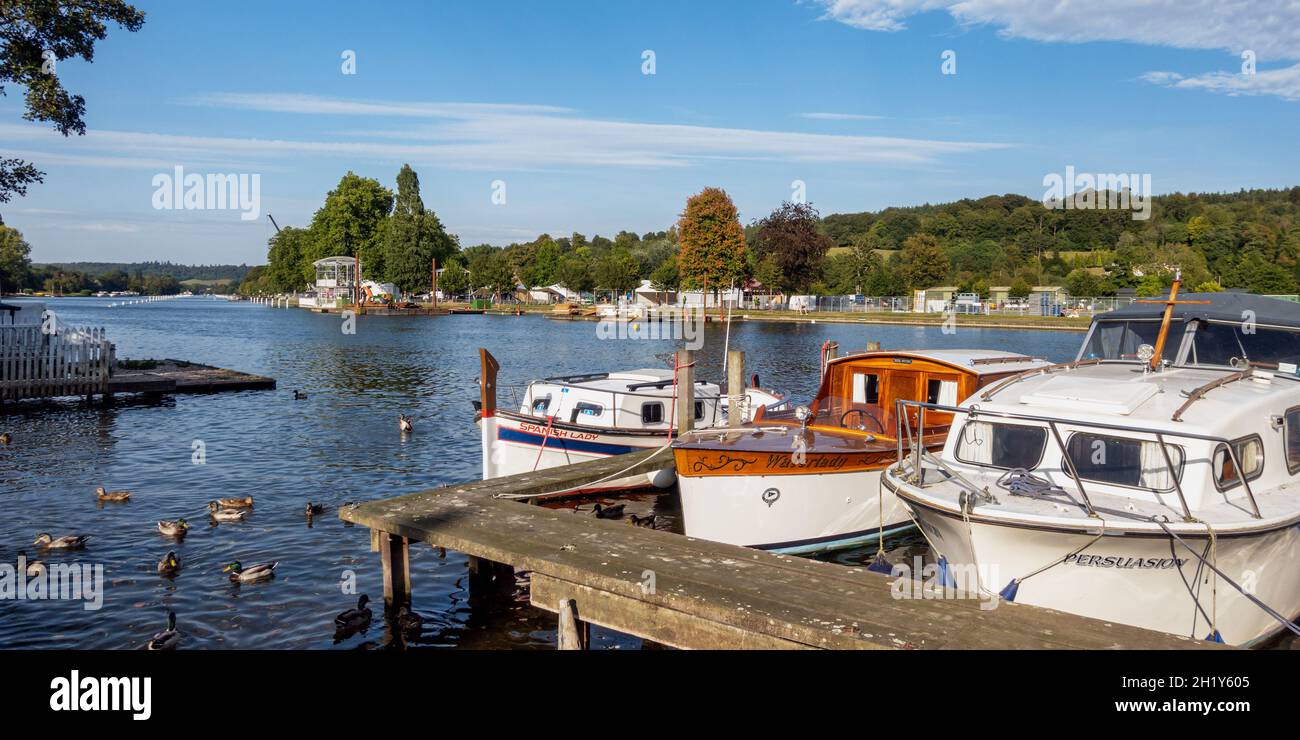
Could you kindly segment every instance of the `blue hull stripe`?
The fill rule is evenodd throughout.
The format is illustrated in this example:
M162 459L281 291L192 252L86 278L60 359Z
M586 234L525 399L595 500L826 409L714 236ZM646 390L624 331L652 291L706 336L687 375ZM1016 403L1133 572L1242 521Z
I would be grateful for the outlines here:
M497 431L498 439L504 441L524 444L541 447L544 438L546 442L546 448L579 453L610 456L642 450L649 448L552 437L546 438L542 435L529 433L506 427L499 427Z

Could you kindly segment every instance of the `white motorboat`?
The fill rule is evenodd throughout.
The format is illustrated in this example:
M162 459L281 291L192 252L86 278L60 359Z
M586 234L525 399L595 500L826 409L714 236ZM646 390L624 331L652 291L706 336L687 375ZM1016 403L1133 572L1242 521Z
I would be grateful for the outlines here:
M1176 634L1246 646L1259 644L1283 629L1300 633L1294 623L1300 600L1300 305L1241 294L1199 294L1177 302L1177 281L1169 300L1135 305L1096 317L1076 361L1021 375L977 393L958 406L908 402L919 414L917 426L902 434L923 434L929 413L954 414L942 452L905 454L883 474L882 485L905 502L938 556L940 577L960 592L1002 598Z
M890 493L881 494L879 475L897 456L896 415L898 399L954 404L988 384L1051 363L1023 355L981 350L928 350L924 351L872 351L826 360L819 393L806 410L764 411L754 423L738 429L703 429L688 433L673 444L685 531L688 536L792 554L809 554L859 546L914 526L903 505ZM945 423L932 414L924 444L937 449L946 435Z
M546 378L530 382L522 389L516 410L501 409L496 406L496 377L500 364L484 349L480 349L482 394L476 410L481 431L484 479L493 478L583 462L645 449L667 448L675 433L677 395L672 370L655 368ZM727 425L730 408L718 385L700 380L693 389L694 423L701 427ZM647 487L668 488L676 481L671 454L664 454L664 468L646 474L595 482L579 491L563 491L567 495ZM786 402L781 393L750 386L743 391L744 407L735 411L748 420L758 409L779 408Z

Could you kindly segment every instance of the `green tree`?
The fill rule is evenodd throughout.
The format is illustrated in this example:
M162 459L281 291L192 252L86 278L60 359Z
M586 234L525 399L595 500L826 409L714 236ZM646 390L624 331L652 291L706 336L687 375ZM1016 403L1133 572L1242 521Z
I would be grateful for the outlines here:
M79 0L75 2L52 0L0 0L0 96L5 93L4 83L15 83L25 88L25 120L51 123L65 137L73 133L84 135L85 102L83 96L70 94L63 86L56 67L51 68L45 53L52 53L55 63L77 57L93 63L95 42L105 39L108 23L114 23L131 32L139 30L144 22L145 14L121 0ZM43 182L43 174L31 164L15 158L0 158L0 203L8 202L14 195L23 196L30 184Z
M649 279L654 290L660 293L676 292L679 286L679 280L676 257L670 256L665 259L651 272Z
M598 261L595 278L596 286L616 294L623 294L634 289L640 285L640 265L629 253L623 250L615 250Z
M679 253L678 258L679 278L684 288L724 287L733 280L743 276L746 265L746 243L743 229L739 222L737 210L725 190L709 187L690 197L678 222Z
M469 289L469 274L459 261L453 260L440 270L438 286L445 295L451 297L462 295Z
M1032 289L1031 285L1022 277L1016 277L1010 284L1008 294L1009 298L1023 299L1028 297Z
M315 213L311 226L311 250L302 264L304 277L309 283L316 278L310 264L315 260L329 256L352 256L361 258L362 279L383 280L385 275L383 255L388 216L393 206L393 193L374 179L361 177L349 171L327 196L324 205Z
M586 247L565 256L561 261L556 272L557 282L564 287L577 293L589 293L595 288L595 281L589 251Z
M26 284L31 266L29 257L30 247L18 230L10 227L0 225L0 294L5 290L16 292L18 288Z
M441 222L433 211L426 209L421 198L418 174L408 165L404 165L396 178L398 188L393 212L390 218L384 247L384 270L387 280L394 283L404 293L414 293L430 284L432 260L444 261L456 251L456 240L446 232Z
M904 240L900 257L901 261L900 266L902 277L908 287L912 289L923 289L938 286L948 277L949 267L948 259L935 238L927 234L915 234Z
M781 294L784 290L785 277L780 263L774 255L769 254L757 261L754 270L754 278L762 285L769 295Z
M276 292L287 292L296 290L304 284L303 278L305 273L302 262L309 249L309 234L307 230L293 227L285 227L271 237L268 243L268 259L267 272L270 283Z
M805 291L815 282L821 279L823 263L827 252L833 244L832 239L818 230L819 214L810 203L783 202L775 211L756 223L757 227L753 244L755 254L760 257L773 256L781 267L785 282L784 287L797 292Z

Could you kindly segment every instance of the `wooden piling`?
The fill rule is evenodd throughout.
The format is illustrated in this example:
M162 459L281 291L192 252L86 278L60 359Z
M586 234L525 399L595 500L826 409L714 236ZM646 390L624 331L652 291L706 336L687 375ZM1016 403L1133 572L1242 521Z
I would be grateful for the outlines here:
M569 598L559 599L558 610L557 648L561 650L585 650L587 646L587 637L589 633L585 623L578 619L576 602Z
M744 414L740 412L744 403L744 351L734 350L728 352L727 362L728 366L727 386L728 392L728 426L734 428L742 426Z
M387 609L395 610L402 606L410 606L410 582L408 540L404 537L381 531L379 535L385 603Z
M679 350L677 354L676 383L678 395L677 404L677 429L679 435L693 430L695 417L694 408L694 352L690 350Z

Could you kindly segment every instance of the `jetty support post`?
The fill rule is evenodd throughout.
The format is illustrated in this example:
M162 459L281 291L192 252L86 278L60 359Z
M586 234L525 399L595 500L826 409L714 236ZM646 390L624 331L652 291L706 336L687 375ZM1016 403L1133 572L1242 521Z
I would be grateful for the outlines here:
M411 594L408 544L407 538L385 532L378 533L382 566L385 608L393 612L402 606L410 606Z
M558 608L557 650L586 650L589 644L590 634L589 624L579 619L575 600L568 598L562 598L559 603Z
M728 396L728 426L732 428L741 427L744 415L741 411L744 400L744 351L733 350L728 352L727 366L728 372L727 382Z
M678 390L677 413L677 430L679 435L684 434L692 430L694 426L694 352L690 350L678 350L677 355L676 376L675 380Z

